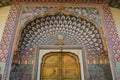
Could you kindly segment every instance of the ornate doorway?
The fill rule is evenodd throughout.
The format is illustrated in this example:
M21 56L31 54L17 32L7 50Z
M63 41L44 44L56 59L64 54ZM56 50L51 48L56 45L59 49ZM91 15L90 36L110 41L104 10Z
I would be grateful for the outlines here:
M49 52L51 53L46 53L48 54L44 55L42 59L41 70L40 80L81 80L81 73L79 61L78 56L73 53L69 52Z

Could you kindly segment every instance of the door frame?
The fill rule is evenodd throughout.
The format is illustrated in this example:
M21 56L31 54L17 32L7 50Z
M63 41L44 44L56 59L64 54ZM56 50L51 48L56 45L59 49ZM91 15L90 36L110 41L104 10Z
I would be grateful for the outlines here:
M40 72L41 72L45 71L43 69L45 65L46 64L44 64L46 59L48 59L48 57L56 55L57 58L58 56L58 62L61 62L56 65L58 66L59 65L58 69L58 73L59 75L60 73L61 77L59 76L58 78L62 78L59 80L62 80L63 79L61 72L63 73L63 71L59 71L60 68L62 70L63 67L61 66L63 62L62 61L64 56L62 55L66 55L74 58L75 60L74 64L75 62L77 67L76 70L77 72L78 70L78 76L76 77L80 77L75 79L78 80L78 79L81 80L81 66L79 60L80 62L79 57L79 56L72 52L68 51L51 51L53 52L49 52L45 54L44 54L41 60L41 63L38 65L41 65ZM42 75L44 74L40 73L40 80L42 76L43 77ZM55 65L54 63L53 65ZM60 63L61 63L61 64L60 65ZM63 65L64 65L64 64L63 63Z
M36 80L40 80L40 78L38 79L38 75L39 61L39 55L41 50L60 50L62 48L65 50L69 50L67 49L72 50L81 50L82 56L82 63L86 63L84 64L83 65L83 75L85 76L81 76L81 78L84 77L82 80L88 80L89 78L88 67L87 56L87 52L86 47L84 47L73 45L66 45L62 46L54 45L40 45L42 46L37 46L35 49L35 55L33 67L33 72L32 73L33 75L32 80ZM81 68L81 65L80 66Z

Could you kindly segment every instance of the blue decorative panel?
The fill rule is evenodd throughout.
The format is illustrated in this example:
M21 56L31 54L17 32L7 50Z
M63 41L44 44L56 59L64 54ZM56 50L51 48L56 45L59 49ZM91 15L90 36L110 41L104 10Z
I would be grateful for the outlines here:
M48 6L39 6L41 5L32 6L28 5L30 6L26 6L22 9L21 22L20 20L20 25L23 26L25 22L29 19L32 19L34 16L41 15L53 12L57 12L58 11L58 7ZM94 8L90 7L73 7L75 8L71 7L64 7L64 11L66 12L70 12L71 14L71 12L77 14L77 15L81 15L88 18L89 19L90 19L96 22L96 24L97 22L100 27L101 27L102 22L101 24L100 13L99 11L100 9L96 7L97 8L93 7Z
M120 76L120 62L118 62L116 63L118 74L119 78Z
M31 64L16 64L14 63L13 62L12 67L10 75L10 80L31 80L32 79L32 75L33 65Z
M112 76L110 68L110 64L89 64L88 67L89 72L90 80L112 80Z
M19 64L13 63L12 64L10 74L9 79L12 80L16 80L17 78L17 70L18 70L17 66L19 66Z
M4 70L5 63L1 62L0 63L0 80L1 80Z
M17 80L31 80L32 78L32 72L33 68L31 67L34 65L30 64L22 64L18 66L17 74L18 72L17 76L18 74L17 78L18 76Z

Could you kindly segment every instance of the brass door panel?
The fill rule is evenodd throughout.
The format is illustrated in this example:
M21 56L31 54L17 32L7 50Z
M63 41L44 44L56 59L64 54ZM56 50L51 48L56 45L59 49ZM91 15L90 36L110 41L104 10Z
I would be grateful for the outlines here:
M41 75L40 80L81 80L80 65L78 59L78 58L75 54L68 52L51 52L47 54L44 56L43 56L41 68Z

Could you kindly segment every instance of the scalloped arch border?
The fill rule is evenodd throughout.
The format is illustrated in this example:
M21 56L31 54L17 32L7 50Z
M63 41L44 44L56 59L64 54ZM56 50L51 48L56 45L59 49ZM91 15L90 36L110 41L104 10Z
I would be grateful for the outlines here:
M95 21L91 20L88 18L84 16L75 14L76 13L68 12L67 12L59 10L60 11L49 13L47 13L43 15L39 15L35 16L31 19L29 19L25 22L23 27L22 27L18 30L19 36L18 40L14 40L17 41L18 41L18 43L21 38L21 34L24 29L25 29L27 24L32 22L33 21L38 18L45 18L47 16L53 16L58 14L61 13L65 15L70 16L70 15L75 17L78 18L86 20L86 21L91 23L95 25L94 27L97 29L100 35L100 37L102 41L102 42L105 49L105 47L104 41L102 37L102 32L101 28L99 28L97 23ZM14 53L14 47L15 45L15 50L17 46L18 47L19 43L17 45L15 44L13 45L13 50L12 50ZM13 42L15 43L17 42ZM18 49L18 48L17 48L17 49Z

